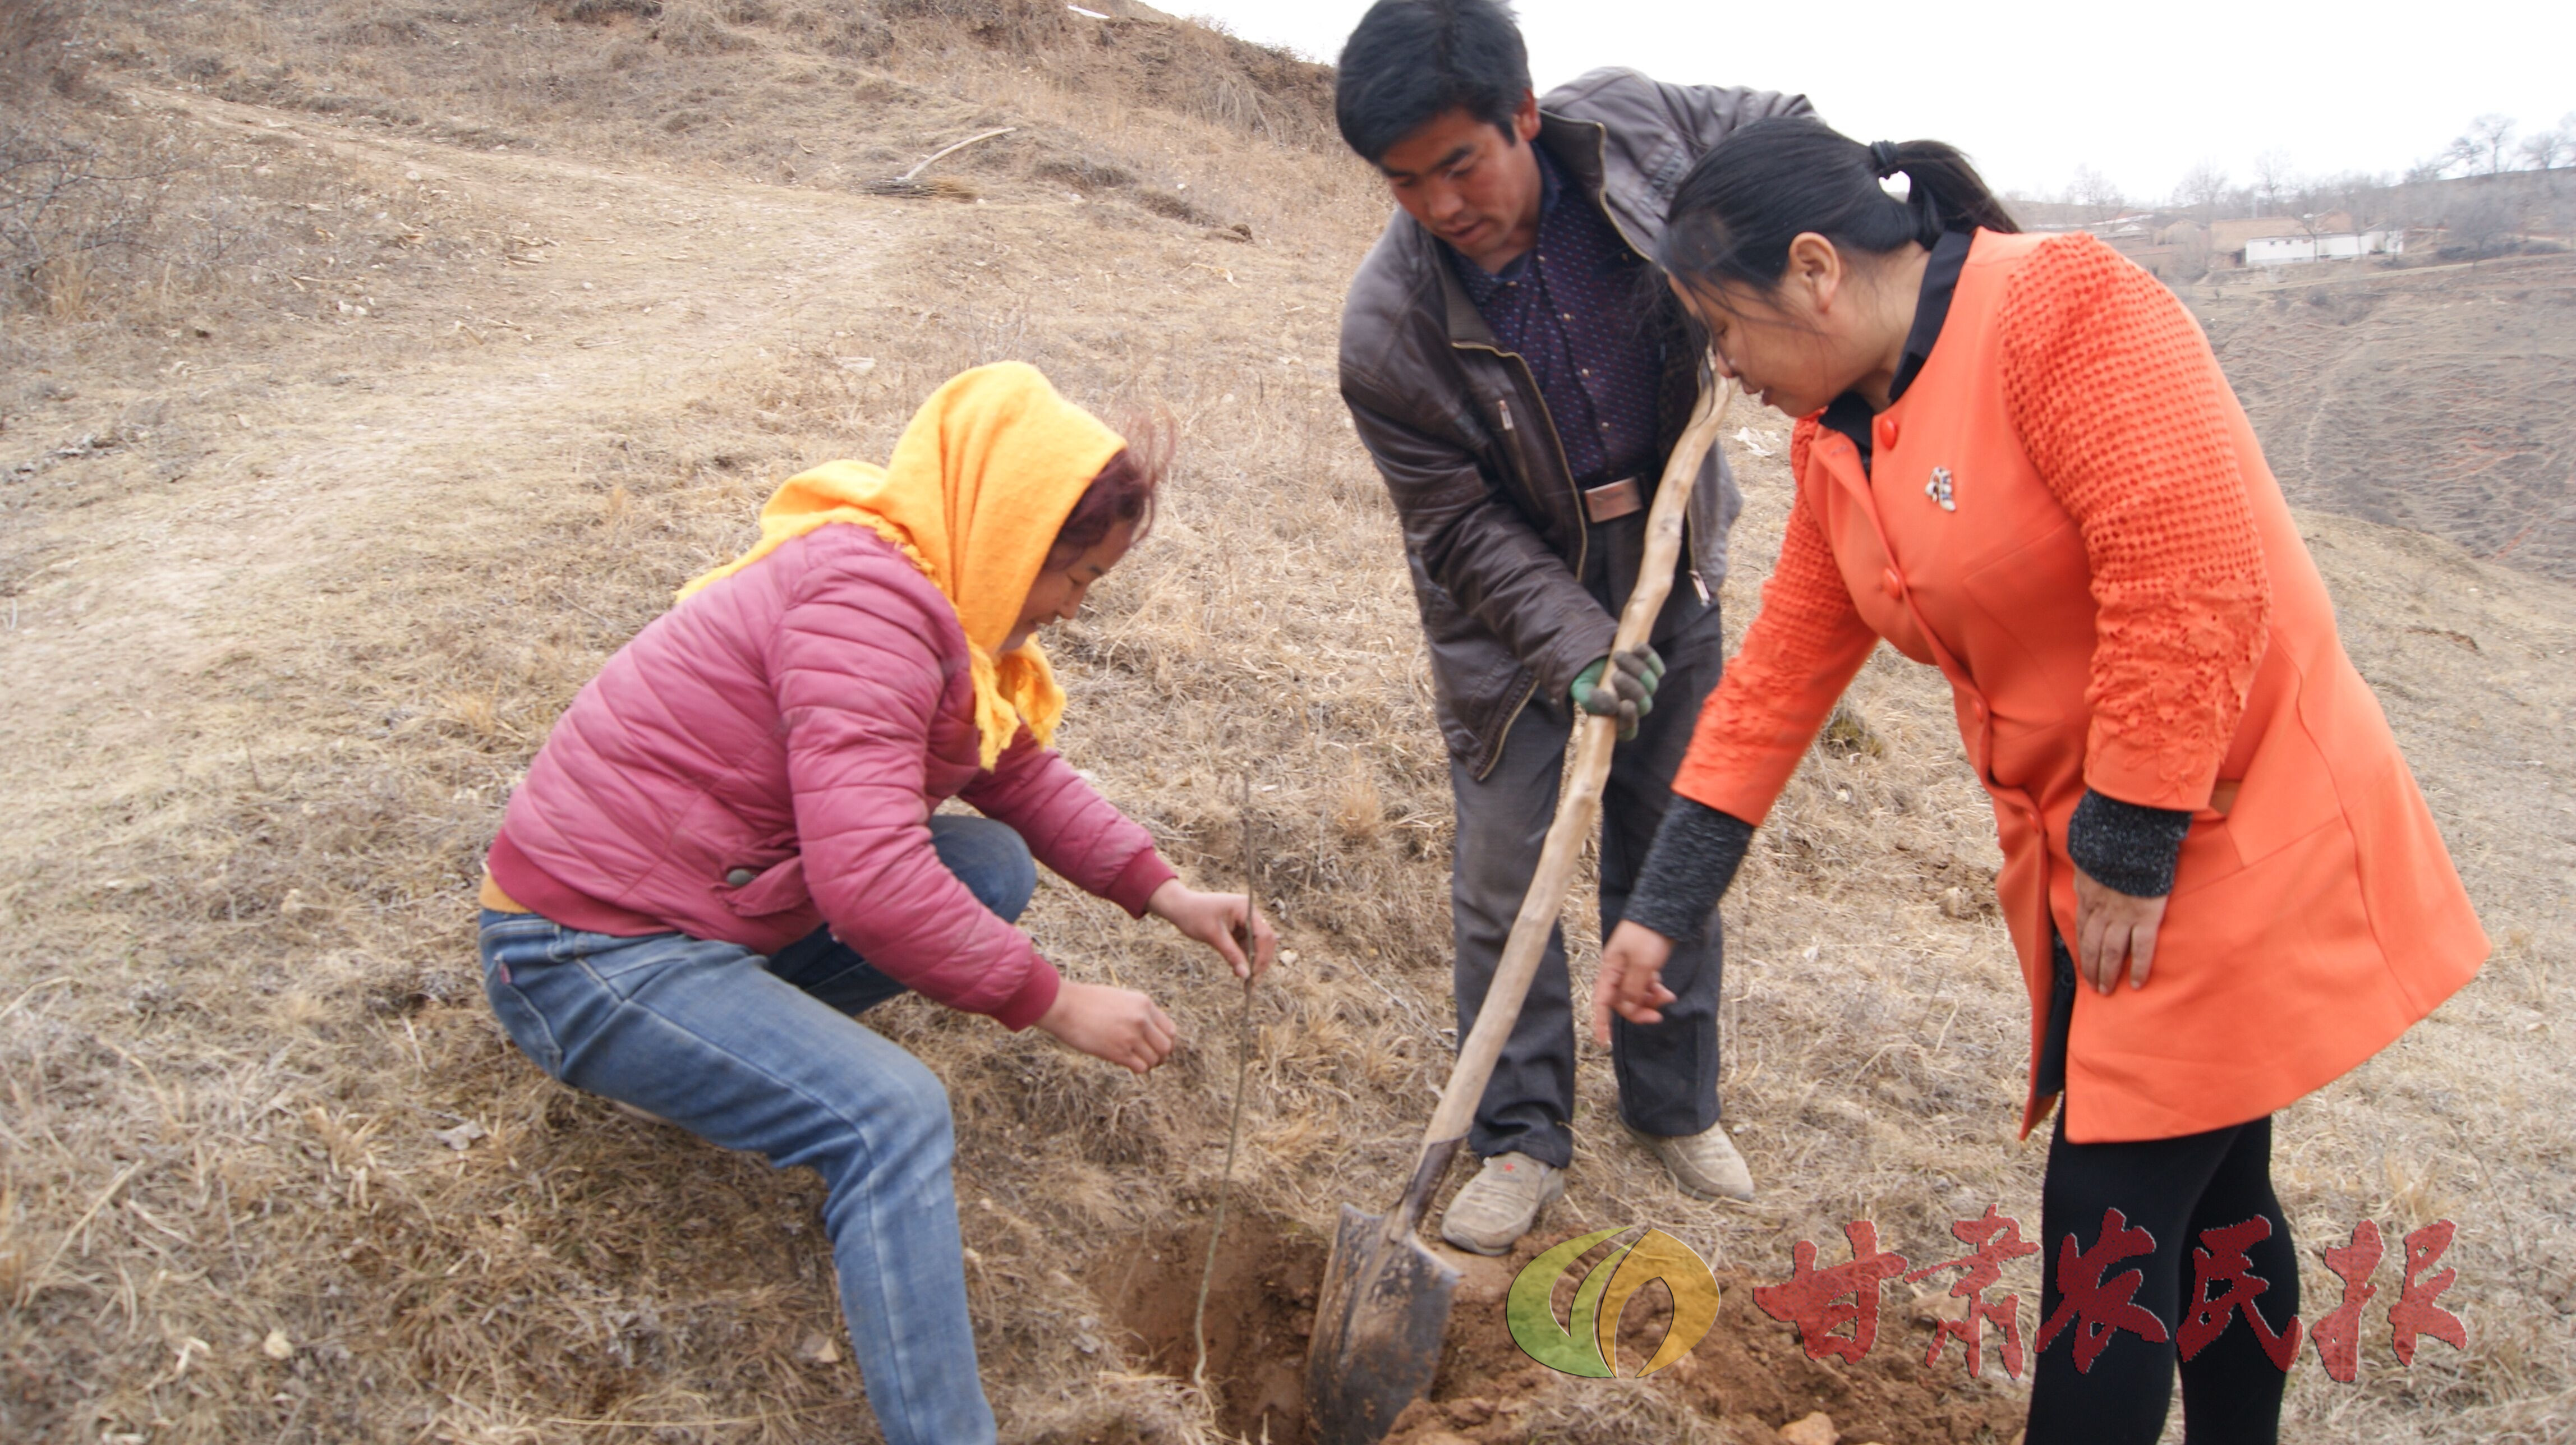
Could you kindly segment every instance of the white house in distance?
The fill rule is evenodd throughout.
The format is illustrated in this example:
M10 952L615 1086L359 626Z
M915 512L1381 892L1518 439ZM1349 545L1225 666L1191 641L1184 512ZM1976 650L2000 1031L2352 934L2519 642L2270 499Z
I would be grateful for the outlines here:
M2373 254L2403 254L2404 247L2403 232L2386 230L2313 234L2304 233L2248 238L2245 243L2245 265L2264 266L2301 263L2333 259L2354 259Z

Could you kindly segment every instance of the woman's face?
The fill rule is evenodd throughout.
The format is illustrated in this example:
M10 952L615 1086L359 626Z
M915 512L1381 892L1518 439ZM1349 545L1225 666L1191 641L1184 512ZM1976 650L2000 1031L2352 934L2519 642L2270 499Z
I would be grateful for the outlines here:
M1075 556L1067 563L1045 567L1032 585L1022 607L1018 623L1003 644L1002 652L1014 651L1027 642L1040 627L1057 620L1072 620L1091 586L1124 556L1134 540L1133 523L1118 523L1099 543Z
M1854 278L1830 243L1810 234L1793 242L1784 276L1768 296L1738 282L1687 284L1676 277L1670 282L1679 300L1708 331L1718 372L1739 382L1746 394L1795 418L1823 409L1867 374L1870 362L1857 342Z

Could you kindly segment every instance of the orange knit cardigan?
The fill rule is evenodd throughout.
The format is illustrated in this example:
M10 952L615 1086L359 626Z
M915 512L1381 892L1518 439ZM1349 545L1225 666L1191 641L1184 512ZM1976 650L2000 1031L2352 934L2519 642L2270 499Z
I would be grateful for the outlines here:
M2078 995L2068 1044L2067 1131L2075 1142L2169 1137L2258 1118L2332 1079L2384 1046L2474 974L2487 943L2375 700L2343 654L2322 581L2205 338L2172 293L2095 239L1978 234L1933 353L1904 397L1874 420L1870 471L1848 439L1802 418L1791 443L1799 492L1759 615L1699 722L1675 791L1750 821L1761 821L1845 685L1881 637L1950 680L1964 744L1993 801L2007 862L1997 886L2033 1002L2033 1069L2050 986L2049 935L2076 932L2065 823L2087 786L2134 805L2194 811L2148 987ZM2048 1113L2033 1081L2024 1132Z

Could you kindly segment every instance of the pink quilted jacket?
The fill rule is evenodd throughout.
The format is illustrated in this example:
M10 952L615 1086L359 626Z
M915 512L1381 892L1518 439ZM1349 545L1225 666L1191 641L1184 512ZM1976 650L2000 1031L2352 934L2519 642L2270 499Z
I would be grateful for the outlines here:
M936 859L926 822L939 801L955 796L1017 830L1040 862L1075 884L1141 915L1151 892L1174 875L1146 834L1024 730L989 772L979 768L968 648L953 607L902 555L863 526L830 525L788 543L755 566L706 588L645 628L576 696L511 799L488 860L495 882L517 902L566 927L626 936L673 931L771 954L828 921L835 935L887 975L940 1002L1024 1028L1052 1006L1060 980L1024 934L991 913Z

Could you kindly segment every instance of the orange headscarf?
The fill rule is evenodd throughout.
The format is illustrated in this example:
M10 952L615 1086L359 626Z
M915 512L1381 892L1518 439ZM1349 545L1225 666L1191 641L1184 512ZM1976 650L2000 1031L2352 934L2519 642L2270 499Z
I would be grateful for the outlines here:
M1023 724L1042 745L1050 743L1067 701L1036 641L999 655L1063 523L1092 480L1126 446L1123 437L1060 396L1037 369L1019 362L971 369L949 380L914 414L885 467L849 460L828 463L784 481L760 512L761 539L744 555L685 584L680 599L763 558L789 540L832 522L863 524L897 547L954 606L970 648L981 764L989 769Z

